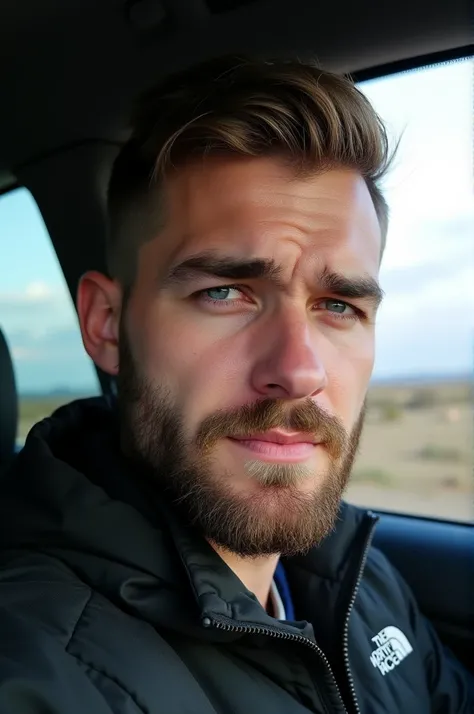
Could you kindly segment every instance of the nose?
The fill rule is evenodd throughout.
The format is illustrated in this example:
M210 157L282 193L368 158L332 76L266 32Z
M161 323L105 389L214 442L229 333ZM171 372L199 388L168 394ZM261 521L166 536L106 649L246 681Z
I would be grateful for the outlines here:
M317 335L306 317L296 316L294 314L284 317L275 318L261 334L259 356L253 367L252 376L252 386L255 391L268 398L279 399L299 399L317 396L327 385L327 374L317 346Z

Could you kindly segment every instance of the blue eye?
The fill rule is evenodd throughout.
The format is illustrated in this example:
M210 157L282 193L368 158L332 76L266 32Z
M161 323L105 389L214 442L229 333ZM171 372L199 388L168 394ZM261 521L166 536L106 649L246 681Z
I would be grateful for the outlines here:
M327 299L325 301L326 307L329 311L334 312L338 314L343 314L347 311L353 310L350 305L342 301Z
M218 286L200 291L196 295L205 301L216 304L218 303L227 304L231 304L237 302L242 299L243 295L242 290L234 286Z
M216 288L211 288L204 291L204 294L210 298L210 299L218 301L222 301L228 299L230 293L232 289L231 287L214 287Z
M364 315L362 311L344 301L330 298L325 298L318 303L316 307L317 310L330 315L333 320L351 322L364 320Z

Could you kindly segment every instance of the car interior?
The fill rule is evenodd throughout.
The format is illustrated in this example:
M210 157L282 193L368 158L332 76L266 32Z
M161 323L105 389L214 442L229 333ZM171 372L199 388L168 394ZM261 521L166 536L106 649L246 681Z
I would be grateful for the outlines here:
M1 388L0 411L0 472L8 466L15 453L15 446L18 415L18 397L13 363L8 344L2 330L0 328L0 382Z
M105 202L108 173L111 163L127 134L127 120L135 98L159 78L215 55L232 52L269 55L315 56L324 68L347 74L360 81L473 55L473 14L471 0L398 0L397 4L366 0L331 2L320 0L181 0L49 0L39 3L32 0L4 0L0 6L0 194L24 186L31 192L41 212L73 299L79 278L88 269L104 270ZM375 540L412 587L423 613L431 620L444 642L474 672L474 524L396 514L382 511ZM14 373L5 335L0 330L0 470L13 457L18 410ZM98 374L104 394L114 387L105 374Z

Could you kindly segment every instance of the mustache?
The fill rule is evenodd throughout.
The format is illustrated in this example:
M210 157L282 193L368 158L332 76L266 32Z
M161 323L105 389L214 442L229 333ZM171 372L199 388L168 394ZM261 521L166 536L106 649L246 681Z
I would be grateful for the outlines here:
M213 447L217 441L225 437L238 438L249 437L253 434L260 433L279 428L289 431L303 432L316 441L323 443L334 459L342 455L348 445L349 435L339 418L329 413L310 399L290 408L283 400L264 399L252 404L248 404L229 411L218 411L206 418L201 424L196 437L196 442L199 448L206 451Z

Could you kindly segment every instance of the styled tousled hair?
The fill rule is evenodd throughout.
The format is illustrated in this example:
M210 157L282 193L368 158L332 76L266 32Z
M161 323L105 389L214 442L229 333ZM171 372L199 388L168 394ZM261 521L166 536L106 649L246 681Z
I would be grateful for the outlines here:
M292 166L296 175L312 175L338 166L356 170L366 181L381 227L383 251L388 227L388 209L379 185L388 169L391 159L386 129L371 104L350 79L324 70L314 64L297 60L268 60L228 56L212 60L169 78L143 95L133 116L131 137L121 150L113 166L108 193L108 217L107 262L110 275L129 288L134 282L139 246L157 235L166 218L166 208L160 187L169 175L187 162L211 156L262 157L279 157Z

